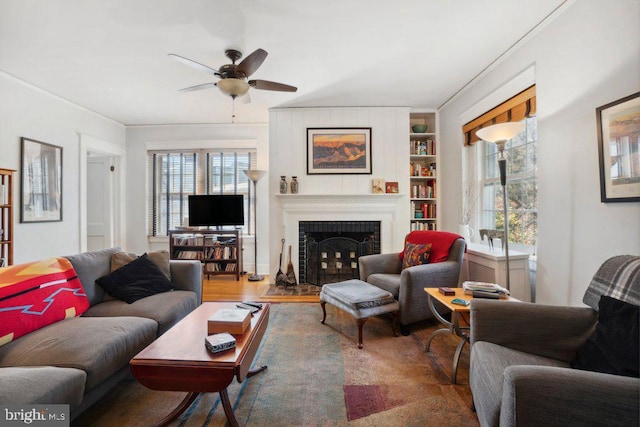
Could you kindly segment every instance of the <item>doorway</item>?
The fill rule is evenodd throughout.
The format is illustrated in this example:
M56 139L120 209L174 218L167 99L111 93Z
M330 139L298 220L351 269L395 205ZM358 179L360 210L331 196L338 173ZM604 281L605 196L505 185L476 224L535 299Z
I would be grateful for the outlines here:
M87 232L86 236L87 242L87 250L90 251L113 247L115 244L115 239L114 235L115 223L114 206L116 202L114 199L114 178L115 170L112 157L101 156L89 152L87 159Z
M125 244L124 191L124 171L126 148L91 136L81 135L80 148L80 174L79 178L80 194L79 206L80 212L80 252L108 248L118 246L123 248Z

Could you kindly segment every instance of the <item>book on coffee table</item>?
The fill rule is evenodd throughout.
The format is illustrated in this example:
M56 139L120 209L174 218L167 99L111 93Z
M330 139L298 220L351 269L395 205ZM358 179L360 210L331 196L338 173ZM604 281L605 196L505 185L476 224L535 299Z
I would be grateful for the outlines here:
M232 349L236 347L236 339L229 333L224 332L207 336L205 339L205 346L210 352L215 353Z
M250 324L251 314L249 310L237 308L235 309L221 309L215 312L208 320L208 334L227 332L233 334L242 334L246 331Z

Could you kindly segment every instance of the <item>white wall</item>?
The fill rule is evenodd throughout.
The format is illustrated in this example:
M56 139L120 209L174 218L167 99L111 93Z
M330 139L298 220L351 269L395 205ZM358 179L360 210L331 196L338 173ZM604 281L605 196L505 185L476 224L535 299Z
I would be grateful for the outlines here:
M539 202L538 241L537 302L561 305L581 305L582 296L594 273L604 260L618 254L640 254L640 203L600 203L599 173L595 108L640 90L640 5L637 0L619 0L611 3L594 0L577 0L560 15L503 62L440 111L441 167L441 204L444 210L443 228L456 231L461 192L460 166L462 162L463 146L461 114L529 67L535 64L537 89Z
M268 127L266 123L252 124L200 125L131 126L127 128L127 178L128 182L127 205L127 251L141 253L152 250L169 249L168 238L147 239L147 185L146 154L148 145L163 145L165 149L192 148L196 145L218 143L233 147L233 140L241 141L244 147L248 141L253 141L257 150L257 169L269 170L268 143ZM267 248L268 236L268 179L268 175L257 183L258 201L258 273L267 274L269 261ZM243 266L245 271L252 272L254 267L253 238L243 240Z
M269 135L269 147L270 167L269 182L270 206L270 242L269 251L272 255L270 271L272 275L277 271L283 231L281 204L275 195L279 193L279 184L280 176L285 175L288 181L295 175L300 182L300 194L332 194L348 195L372 193L372 178L380 178L399 182L399 193L406 195L398 200L400 206L399 215L400 219L396 225L397 231L394 235L404 237L409 230L409 203L408 199L409 185L409 107L360 107L328 108L304 108L274 109L270 110ZM311 127L372 127L372 175L307 175L307 128ZM398 242L393 242L394 249L401 250L402 239ZM336 212L336 220L340 221L340 213ZM286 265L286 258L282 263Z
M80 249L79 210L79 189L78 176L80 161L79 154L80 134L89 135L117 145L125 146L125 129L123 125L85 109L0 72L0 166L18 170L14 184L14 234L15 238L14 253L14 264L41 259L46 257L77 253ZM63 147L63 222L21 224L19 220L20 184L20 140L22 136Z

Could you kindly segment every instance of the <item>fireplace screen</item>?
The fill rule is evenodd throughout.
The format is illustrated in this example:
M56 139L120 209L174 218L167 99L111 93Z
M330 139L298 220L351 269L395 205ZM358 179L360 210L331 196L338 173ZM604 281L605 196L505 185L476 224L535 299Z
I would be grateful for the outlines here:
M380 222L300 222L300 259L300 282L320 286L326 283L331 283L359 277L358 258L362 255L379 253Z

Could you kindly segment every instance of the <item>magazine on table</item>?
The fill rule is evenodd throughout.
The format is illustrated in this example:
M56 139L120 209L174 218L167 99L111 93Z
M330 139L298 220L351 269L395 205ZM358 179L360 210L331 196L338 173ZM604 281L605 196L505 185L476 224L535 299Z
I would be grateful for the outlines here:
M499 296L505 296L509 295L509 290L497 284L493 283L473 281L464 281L463 286L464 294L469 295L473 295L474 292L479 292L491 294L495 294Z

